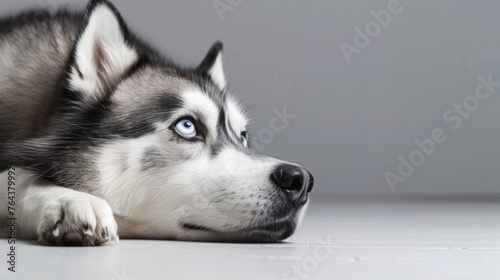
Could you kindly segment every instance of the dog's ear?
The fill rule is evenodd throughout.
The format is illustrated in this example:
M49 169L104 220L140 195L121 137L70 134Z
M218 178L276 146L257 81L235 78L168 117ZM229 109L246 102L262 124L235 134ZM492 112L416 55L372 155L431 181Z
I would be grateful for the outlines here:
M84 21L81 28L73 50L68 71L68 83L70 88L81 93L84 100L87 101L97 100L104 94L115 87L126 73L138 60L138 55L134 48L127 43L128 33L127 28L115 7L107 1L103 0L93 0L88 5L85 14Z
M226 86L226 80L223 68L222 57L223 44L219 40L212 45L212 46L201 63L198 67L198 70L208 75L220 89L224 89Z

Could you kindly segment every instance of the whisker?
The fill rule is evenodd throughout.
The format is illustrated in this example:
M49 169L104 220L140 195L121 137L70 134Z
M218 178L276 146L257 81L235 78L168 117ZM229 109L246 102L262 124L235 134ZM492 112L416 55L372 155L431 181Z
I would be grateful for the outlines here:
M231 210L225 223L227 224L233 211L237 206L241 204L241 202L240 202L236 204Z

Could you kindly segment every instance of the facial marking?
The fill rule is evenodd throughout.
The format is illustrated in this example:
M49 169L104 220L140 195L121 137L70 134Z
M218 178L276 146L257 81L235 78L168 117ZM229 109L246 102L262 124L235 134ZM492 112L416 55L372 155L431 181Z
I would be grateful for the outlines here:
M210 97L202 92L198 89L190 89L182 93L183 106L176 115L180 116L193 116L203 121L208 130L208 134L213 138L211 139L217 139L217 125L219 113L219 108Z

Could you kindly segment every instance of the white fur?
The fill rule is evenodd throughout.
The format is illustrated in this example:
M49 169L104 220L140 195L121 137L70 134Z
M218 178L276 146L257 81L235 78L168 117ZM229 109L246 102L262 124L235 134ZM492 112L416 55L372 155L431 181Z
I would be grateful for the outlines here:
M243 112L237 101L231 98L229 98L227 102L226 109L227 116L228 122L231 128L237 136L240 136L241 132L245 131L248 121L244 114L241 112Z
M109 7L104 4L95 8L90 16L88 24L79 41L76 48L76 58L75 62L83 76L83 80L79 75L75 68L72 69L70 80L70 84L74 89L84 93L84 97L86 101L91 101L96 99L106 90L106 86L117 81L124 73L138 58L136 51L128 46L120 29L119 21ZM97 64L102 64L104 77L99 77ZM96 49L102 50L103 59L96 57Z
M223 89L225 88L227 83L226 80L223 68L222 55L220 51L214 63L209 71L209 74L214 82L219 86L219 88Z
M144 202L151 198L151 194L148 190L150 181L155 179L150 177L141 170L141 162L142 154L146 148L160 146L162 139L166 141L166 137L162 137L162 133L167 133L167 130L139 138L116 141L104 146L100 151L97 161L100 174L100 184L103 186L101 192L117 214L125 216L129 216L138 211Z
M15 179L16 197L15 205L17 222L17 238L37 239L40 241L48 241L44 239L44 233L51 231L55 238L74 233L78 234L82 233L90 238L97 238L99 243L118 242L117 225L114 219L112 210L106 201L100 198L89 194L54 185L48 185L27 171L20 169L16 169ZM3 195L0 204L0 208L5 210L0 213L2 223L8 220L6 218L7 210L6 200ZM2 185L7 182L7 171L0 173L0 181ZM110 235L109 238L105 238L99 233L107 227ZM81 226L89 224L91 228L86 230ZM56 227L58 221L63 222ZM60 216L63 211L65 216Z
M141 232L140 236L158 238L179 238L184 231L180 226L181 223L193 223L223 231L236 231L252 225L250 210L259 208L256 204L262 200L257 197L272 194L274 186L269 181L269 172L280 162L271 158L255 159L244 153L233 149L225 149L215 160L211 160L208 152L201 143L195 148L192 143L170 145L167 140L169 132L159 131L154 134L137 139L124 140L110 144L103 148L98 160L103 194L116 213L138 223L138 228L145 228L148 232ZM141 151L149 147L155 147L165 156L166 167L156 170L141 170ZM132 228L120 228L120 237L136 237L140 235ZM190 161L181 159L181 155L191 157ZM125 163L129 166L125 171L121 166ZM215 199L222 194L221 199Z

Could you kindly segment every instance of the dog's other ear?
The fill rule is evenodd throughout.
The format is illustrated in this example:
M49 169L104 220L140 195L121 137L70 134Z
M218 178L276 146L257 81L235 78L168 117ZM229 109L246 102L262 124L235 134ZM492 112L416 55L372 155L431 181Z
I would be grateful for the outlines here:
M226 80L223 68L222 57L223 44L219 40L212 45L212 46L201 63L198 67L198 70L210 76L214 82L220 89L224 89L226 86Z
M73 50L68 71L69 84L70 88L83 94L84 101L93 101L97 100L104 94L115 87L126 73L138 60L138 53L127 43L128 33L127 28L118 12L112 4L104 0L93 0L88 5L85 14L85 18Z

